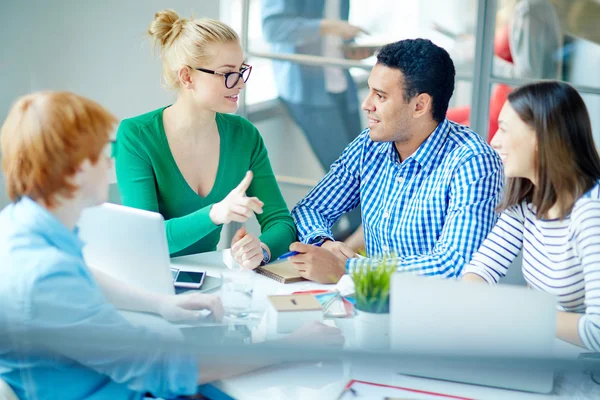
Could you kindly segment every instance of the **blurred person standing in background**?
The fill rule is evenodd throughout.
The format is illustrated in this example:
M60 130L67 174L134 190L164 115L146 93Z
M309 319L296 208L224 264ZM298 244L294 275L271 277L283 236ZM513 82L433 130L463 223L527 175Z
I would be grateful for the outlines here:
M295 122L303 131L311 147L324 170L328 171L331 164L337 159L344 149L362 130L357 88L348 70L336 67L307 66L287 61L273 60L273 67L279 98ZM349 0L311 0L307 1L285 0L263 0L262 5L262 28L264 37L271 45L272 50L277 53L314 55L337 59L348 58L361 59L371 56L372 52L364 51L350 52L345 50L345 45L361 33L367 33L361 28L348 23L350 4ZM361 225L361 210L357 209L348 215L350 226L348 230L334 232L337 239L343 239Z

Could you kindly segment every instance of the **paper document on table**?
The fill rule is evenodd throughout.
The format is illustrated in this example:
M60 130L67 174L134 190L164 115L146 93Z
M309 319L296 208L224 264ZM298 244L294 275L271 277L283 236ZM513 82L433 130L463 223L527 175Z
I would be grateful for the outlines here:
M380 384L362 381L352 380L346 386L344 390L338 398L338 400L351 400L366 399L389 400L396 399L400 400L427 399L444 399L473 400L464 397L460 397L444 394L408 388Z

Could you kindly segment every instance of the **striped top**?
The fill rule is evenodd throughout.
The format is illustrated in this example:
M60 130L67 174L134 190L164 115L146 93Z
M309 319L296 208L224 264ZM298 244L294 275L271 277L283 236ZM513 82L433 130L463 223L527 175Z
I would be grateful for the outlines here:
M369 128L363 132L347 147L328 173L317 185L292 211L301 242L309 243L319 236L332 237L330 228L343 214L361 204L366 250L369 260L348 259L346 267L349 272L358 264L379 262L379 257L390 254L399 271L412 271L417 274L457 277L493 227L497 217L495 210L504 181L501 160L495 151L478 135L466 127L444 120L412 155L401 162L393 142L375 142L369 137Z
M559 310L586 314L580 319L578 328L581 341L591 350L600 351L600 183L596 185L575 203L572 213L563 220L555 219L551 220L537 219L534 206L525 202L503 212L497 224L462 274L475 273L490 283L497 283L506 273L509 266L522 248L523 252L522 273L530 287L557 296Z

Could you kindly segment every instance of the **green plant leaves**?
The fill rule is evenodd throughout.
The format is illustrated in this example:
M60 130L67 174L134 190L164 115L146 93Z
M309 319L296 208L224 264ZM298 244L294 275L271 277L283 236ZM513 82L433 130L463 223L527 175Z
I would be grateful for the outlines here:
M391 257L382 259L377 265L365 264L359 265L351 274L355 284L356 300L356 308L359 310L372 313L389 313L389 297L391 281L391 277L395 270L395 265L390 261Z

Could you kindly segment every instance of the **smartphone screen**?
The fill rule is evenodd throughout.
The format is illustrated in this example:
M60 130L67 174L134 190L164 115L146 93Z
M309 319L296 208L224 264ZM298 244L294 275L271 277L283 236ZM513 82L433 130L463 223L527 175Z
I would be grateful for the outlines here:
M202 283L204 279L205 274L206 273L202 272L182 271L180 270L177 275L175 281L177 283L185 283L198 284L198 285Z

